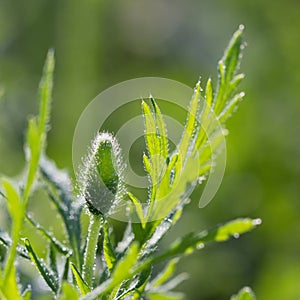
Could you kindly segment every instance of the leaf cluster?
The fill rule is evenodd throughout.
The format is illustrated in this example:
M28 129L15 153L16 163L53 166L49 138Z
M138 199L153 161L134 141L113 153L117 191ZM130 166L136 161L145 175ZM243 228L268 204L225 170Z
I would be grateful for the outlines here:
M176 223L180 217L193 187L213 169L215 156L222 150L225 123L243 97L243 93L236 93L236 88L244 76L237 73L241 56L243 27L240 27L233 36L218 66L218 81L215 89L209 78L203 91L199 81L196 85L189 108L185 127L180 142L171 154L169 148L167 131L162 112L153 97L141 103L145 124L145 139L147 148L143 158L144 167L149 177L149 196L146 207L122 182L124 165L120 156L120 148L115 138L107 133L99 133L93 143L90 154L85 161L85 166L79 194L74 193L70 178L67 173L57 168L55 164L45 156L45 147L50 111L53 82L54 60L54 52L49 50L39 90L40 108L38 117L30 119L28 125L26 150L27 160L27 175L24 182L15 186L11 181L3 179L1 196L6 201L11 220L11 233L0 231L0 244L7 250L0 269L0 299L8 300L31 299L32 287L20 282L16 264L17 258L32 262L56 299L153 299L181 299L185 296L173 290L178 284L187 278L187 274L180 274L174 277L177 263L183 257L203 248L210 242L222 242L251 230L260 224L260 219L240 218L201 232L193 232L177 239L164 250L158 251L160 241ZM66 237L64 242L59 240L32 217L28 211L28 205L33 185L38 180L62 219ZM118 207L121 201L129 204L130 212L139 222L129 221L120 242L115 242L114 228L106 214L97 204L95 197L108 197L112 207ZM47 240L48 258L45 262L35 250L29 238L21 235L23 223L28 223ZM249 288L244 288L231 300L256 299ZM87 237L81 227L81 218L83 214L89 215L89 226ZM157 276L153 271L157 264L164 266ZM100 190L96 179L101 179L102 185ZM103 192L105 188L109 193Z

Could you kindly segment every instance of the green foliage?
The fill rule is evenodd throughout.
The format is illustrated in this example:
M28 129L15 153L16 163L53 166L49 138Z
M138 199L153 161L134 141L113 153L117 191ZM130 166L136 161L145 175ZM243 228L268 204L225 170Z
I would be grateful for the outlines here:
M240 290L238 294L231 297L231 300L255 300L256 298L253 292L249 287L247 287L243 288L241 291Z
M30 299L32 289L28 288L22 295L17 283L16 256L32 262L56 299L80 299L84 300L99 299L183 299L183 294L172 291L176 286L188 278L186 274L174 275L178 261L183 257L203 248L210 242L221 242L249 231L260 224L260 219L237 219L211 229L200 232L193 232L181 237L162 251L157 251L161 240L181 217L184 207L188 204L190 192L203 176L212 170L214 158L222 148L223 124L235 109L243 94L237 94L236 89L243 76L236 74L240 59L242 26L233 37L219 64L219 75L216 92L209 78L203 93L199 81L196 85L190 104L185 127L180 142L171 154L169 150L167 131L162 112L154 99L150 96L150 103L141 102L145 125L145 139L147 148L143 157L143 162L150 181L147 207L126 187L123 181L124 165L119 144L112 135L107 133L99 133L95 138L82 169L82 179L79 183L79 193L75 196L69 176L46 157L44 151L46 142L47 124L49 120L54 63L53 51L49 51L39 91L40 109L38 118L31 118L28 125L27 142L28 171L23 189L16 188L7 180L2 181L4 192L0 194L5 198L12 221L11 235L3 231L0 232L0 242L8 249L4 267L0 273L0 298L5 300L16 299ZM66 237L64 242L59 241L54 235L33 219L27 211L28 203L33 184L38 176L49 199L61 217ZM114 238L114 228L107 218L110 213L116 212L120 203L129 205L129 213L138 217L139 223L129 220L122 240L116 244ZM28 238L20 239L22 226L25 220L47 240L48 262L45 262L33 248ZM254 299L252 292L247 287L230 299ZM81 229L81 217L85 213L89 218L89 226L87 236ZM164 268L156 275L152 272L158 263L164 264ZM109 206L102 208L102 201Z

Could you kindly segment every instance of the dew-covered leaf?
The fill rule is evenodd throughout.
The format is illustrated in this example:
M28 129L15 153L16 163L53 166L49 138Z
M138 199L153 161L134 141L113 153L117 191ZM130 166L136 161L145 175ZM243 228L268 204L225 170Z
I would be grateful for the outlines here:
M45 180L47 183L44 187L48 195L50 201L53 203L63 220L70 246L72 248L73 256L72 254L73 260L77 265L81 265L82 261L82 258L80 254L81 236L81 232L80 217L82 209L82 205L78 201L74 201L73 196L73 190L70 179L67 173L57 168L56 164L48 159L46 156L43 156L41 163L41 171ZM69 250L63 245L57 245L64 252ZM53 186L58 197L54 194L51 188Z
M50 243L49 248L49 260L50 268L53 272L56 277L59 277L58 273L57 264L56 250L53 244Z
M179 259L177 258L170 260L162 271L151 281L150 285L154 287L160 286L161 285L168 281L173 275Z
M49 232L38 223L28 214L27 213L26 218L31 225L35 227L35 229L39 232L47 239L51 242L51 243L56 249L58 251L62 254L67 256L71 255L72 251L65 246L61 243Z
M0 231L0 243L1 243L7 248L11 247L12 241L8 233L1 230ZM21 245L18 245L17 248L17 254L22 257L26 259L30 259L30 258L26 249L26 248Z
M82 295L85 295L90 292L90 288L89 288L87 283L84 280L82 276L76 267L72 262L71 265L71 269L74 277L76 281L78 287Z
M79 294L76 288L69 283L67 282L63 282L62 286L62 290L61 295L59 299L62 300L70 300L70 299L74 300L78 300L79 298Z
M4 278L4 282L2 279L0 282L0 299L7 300L19 300L23 299L21 297L16 278L16 270L15 265L11 265L13 266L10 268L8 273L6 273L6 277Z
M112 271L115 265L117 259L112 245L110 240L108 223L107 222L103 222L103 234L104 232L103 241L103 252L106 264L110 272L111 271Z
M59 280L58 278L52 270L48 268L44 262L37 256L33 249L29 240L25 238L25 246L33 263L34 263L36 267L47 284L55 294L58 292L59 288Z
M143 228L145 228L145 219L143 209L143 207L141 203L132 193L128 192L128 196L132 202L135 208L135 211Z
M165 122L163 118L163 116L159 107L154 99L155 98L150 97L151 102L154 110L154 114L157 131L157 134L160 141L160 154L165 161L168 157L169 153L169 148L167 136L167 131Z
M25 300L31 300L31 293L32 291L30 287L28 287L22 294L22 299Z
M163 260L188 254L192 253L195 249L202 249L207 243L215 241L216 242L222 242L227 240L232 237L238 238L242 234L252 230L257 226L261 224L261 219L252 219L246 218L244 219L238 219L216 227L210 230L206 230L199 233L190 233L181 238L177 240L171 245L169 249L153 258L152 260L156 263Z
M22 204L20 197L18 193L14 187L10 182L6 180L2 180L2 184L5 190L6 197L5 197L7 201L8 210L15 226L21 222L22 220L23 209Z
M244 288L240 290L238 294L231 297L230 300L256 300L255 294L253 292L249 287L244 287Z
M48 125L51 107L51 103L53 83L54 61L54 51L49 49L43 71L43 75L39 87L39 113L38 118L32 118L29 120L27 136L28 168L27 178L26 183L24 189L24 197L25 203L27 203L31 188L36 176L38 168L40 157L44 150L46 143L46 136L48 129Z
M232 96L232 94L244 76L240 75L235 76L239 66L239 62L241 58L242 40L243 26L240 26L238 30L234 34L230 41L228 46L224 53L223 57L219 63L219 76L217 90L215 96L213 105L215 113L218 116L223 110L226 104Z
M185 126L181 140L178 148L180 153L183 158L186 158L188 155L188 151L191 146L193 142L193 138L196 133L198 125L197 118L199 111L199 107L201 92L200 82L199 81L196 85L193 96L192 97L188 111L188 114Z

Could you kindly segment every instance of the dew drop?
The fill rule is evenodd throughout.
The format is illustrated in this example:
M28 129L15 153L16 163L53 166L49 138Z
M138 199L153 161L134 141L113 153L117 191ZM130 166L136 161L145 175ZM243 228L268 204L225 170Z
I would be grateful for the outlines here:
M198 245L196 246L198 250L200 250L204 248L205 246L205 244L203 243L198 243L200 244L196 244Z
M262 220L259 218L253 220L253 225L258 225L262 224Z
M202 184L202 182L206 180L206 176L203 175L199 177L198 180L198 184Z
M238 233L234 233L233 236L234 238L238 239L240 236L240 234Z

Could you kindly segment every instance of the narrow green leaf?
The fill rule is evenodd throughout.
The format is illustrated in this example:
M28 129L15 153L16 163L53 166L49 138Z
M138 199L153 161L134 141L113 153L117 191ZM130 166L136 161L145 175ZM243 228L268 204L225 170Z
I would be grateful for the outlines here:
M154 99L155 98L150 97L150 99L154 109L155 120L157 125L157 129L160 141L160 150L161 148L160 155L165 159L167 159L169 155L169 147L168 143L166 125L162 115L161 111L159 107L156 103Z
M192 143L193 137L195 135L197 128L197 117L199 110L201 91L200 80L196 85L189 108L186 123L182 137L178 148L180 153L184 160L187 156L187 154L190 147Z
M104 234L103 241L103 252L105 260L106 263L109 270L110 271L112 271L115 265L117 259L116 258L113 247L110 241L108 224L105 220L105 222L103 222L103 230Z
M74 300L78 300L79 298L79 294L76 288L71 285L70 283L66 282L65 281L62 285L62 291L61 295L59 299L62 300L70 300L70 299Z
M123 234L122 240L118 243L116 248L115 250L118 256L120 255L123 256L134 239L134 233L132 227L132 223L128 222Z
M184 295L181 293L173 292L170 292L166 293L148 293L147 295L149 299L150 300L180 300L185 299Z
M63 206L69 210L73 202L73 188L72 184L71 179L67 171L58 168L54 161L50 160L46 155L42 155L40 163L40 170L44 178L56 188L59 198L63 204Z
M12 184L3 179L2 184L5 190L8 209L12 219L12 232L11 234L12 238L12 242L10 246L10 249L6 263L4 271L3 286L10 284L12 289L16 288L15 294L18 294L16 277L13 279L16 273L14 264L15 262L15 257L17 253L18 245L19 241L19 237L22 226L24 207L18 194Z
M215 112L217 116L221 113L225 105L230 98L234 90L243 77L240 74L238 77L234 77L239 66L239 62L241 58L242 39L242 35L244 27L241 25L235 33L230 41L228 46L224 53L223 57L219 63L219 77L217 91L214 100L213 104Z
M183 208L183 206L180 206L173 211L165 218L161 221L155 222L155 227L153 224L154 231L149 234L149 238L148 239L143 246L142 251L143 257L148 255L156 249L159 242L161 240L171 227L175 225L180 218L182 214Z
M242 100L246 93L242 92L233 97L228 103L225 107L224 109L219 116L219 119L221 123L224 123L234 112L237 107L237 104Z
M161 285L157 287L153 287L151 291L156 292L169 292L176 288L179 285L184 281L186 281L189 277L190 276L186 273L182 273L172 278L167 282L162 285Z
M30 287L26 289L22 294L22 299L25 300L31 300L31 292L32 292Z
M51 289L54 293L57 293L59 289L59 280L53 271L46 266L38 257L34 251L29 240L25 238L25 246L29 254L32 261L33 262L43 278L47 284Z
M10 248L12 244L12 241L8 234L8 233L5 232L0 230L0 244L2 243L6 248ZM31 259L30 258L26 249L26 248L21 245L18 245L17 248L17 254L23 258L27 259Z
M214 237L214 241L220 242L221 241L225 241L232 237L238 238L240 234L242 234L252 230L253 229L257 226L261 224L261 220L259 219L253 219L246 218L242 219L237 219L220 226L216 229L211 231L210 235Z
M89 288L87 283L84 280L80 273L76 267L72 262L71 265L71 269L76 281L78 287L82 295L85 295L90 292L90 288Z
M47 125L49 121L50 113L50 108L52 95L53 83L53 76L55 63L54 60L54 50L50 49L48 52L46 60L44 67L43 74L40 84L39 89L40 106L39 117L39 131L40 135L44 135L46 133L47 129ZM44 138L45 140L45 135Z
M26 214L26 218L32 226L34 226L37 231L38 231L51 242L51 243L61 254L69 256L70 254L71 256L72 251L62 244L50 233L40 225L40 224L33 220L33 218L28 214Z
M80 250L81 244L81 231L80 218L82 207L83 206L73 201L71 196L65 196L69 193L66 191L61 193L61 197L59 199L55 196L47 185L44 187L47 193L49 198L56 208L58 212L64 221L64 225L66 229L68 239L73 253L72 257L72 261L76 263L77 265L81 265L82 263L83 256L80 255L81 249ZM64 187L56 187L59 189ZM49 178L49 180L52 185L52 182ZM65 248L65 246L62 247Z
M17 282L16 277L16 269L14 265L11 265L13 266L9 269L9 273L7 273L5 279L6 279L5 282L1 281L0 284L0 299L7 300L20 300L22 299L20 293Z
M143 160L145 169L148 174L151 174L152 172L152 168L151 163L147 155L144 153L143 156Z
M134 240L140 242L142 245L147 238L147 231L149 224L150 223L145 223L145 227L143 227L142 223L137 223L133 222L131 226L134 234Z
M14 223L19 223L22 218L22 212L23 212L21 199L20 198L16 190L11 183L5 180L2 180L2 184L5 190L8 209L9 212Z
M163 260L183 255L192 253L195 249L202 249L207 243L215 241L218 242L222 242L227 240L232 237L238 238L242 234L252 230L257 226L261 224L261 219L252 219L246 218L244 219L238 219L219 226L213 229L204 231L199 233L190 233L183 237L175 241L166 251L152 259L152 263L156 263Z
M56 277L59 277L57 268L57 264L56 253L54 245L50 243L49 248L49 257L50 269L52 270Z
M27 139L27 145L29 150L27 153L28 166L28 170L26 182L24 190L24 195L23 193L24 201L27 203L31 188L35 178L38 167L39 160L41 148L40 133L38 127L37 117L34 117L30 119L29 120L28 124Z
M213 90L211 78L209 78L207 82L206 88L205 91L205 97L206 105L210 107L211 107L213 99Z
M163 199L166 195L168 195L177 183L177 178L179 178L181 173L182 165L181 154L179 153L174 153L172 156L170 161L164 174L163 175L162 179L161 179L157 188L156 201Z
M141 203L132 193L128 192L128 195L133 204L134 204L135 210L138 216L143 228L145 227L145 219L142 205Z
M48 128L47 128L49 120L52 94L53 83L54 61L54 51L49 49L43 71L43 75L39 87L39 99L40 103L39 114L38 119L34 118L30 119L28 126L27 142L30 156L28 161L29 165L28 170L27 179L24 190L24 200L26 207L31 188L35 178L41 154L44 150L46 142L46 135Z
M139 247L137 243L132 243L129 248L125 255L117 264L112 275L112 285L121 283L123 280L127 278L128 274L132 273L131 272L132 267L135 265L137 260Z
M255 294L253 292L249 287L244 287L244 288L240 290L238 294L231 297L230 299L233 300L256 300Z
M152 268L150 265L149 267L144 270L139 274L137 284L136 282L135 289L138 289L142 287L142 285L144 290L146 283L148 282L148 278L149 280L151 274ZM139 290L140 292L142 291L140 290Z
M235 74L237 68L239 63L241 50L242 40L242 34L244 29L244 25L240 25L238 30L234 33L231 39L227 48L224 53L222 60L224 63L226 74L226 80L228 81L232 79Z
M175 269L179 260L180 259L177 258L170 260L165 267L151 282L151 286L156 287L157 287L163 284L169 280L173 275L175 271Z
M157 131L156 122L150 108L146 102L142 101L142 109L144 117L145 123L145 136L147 148L149 154L150 160L153 164L155 161L155 156L159 156L161 152L160 142L157 136ZM154 170L155 173L158 170Z
M70 263L70 259L68 256L65 261L63 272L62 278L65 282L66 281L68 280L69 268Z

